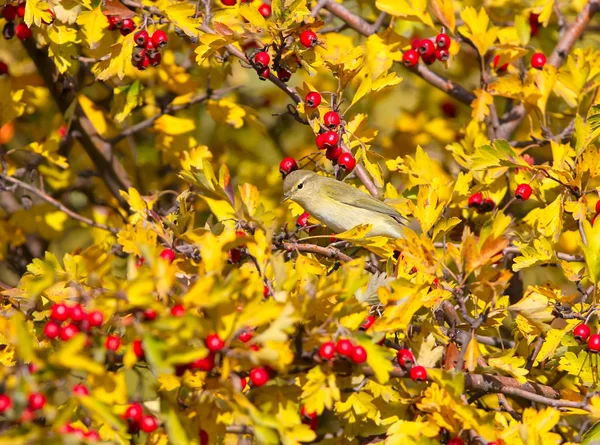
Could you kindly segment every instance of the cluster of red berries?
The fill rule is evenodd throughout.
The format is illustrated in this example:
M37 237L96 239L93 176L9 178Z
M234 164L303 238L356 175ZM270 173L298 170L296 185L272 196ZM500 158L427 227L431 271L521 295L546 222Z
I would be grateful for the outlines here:
M440 33L435 38L425 39L421 39L415 38L411 43L411 49L404 52L402 59L403 63L408 67L416 66L420 57L426 65L432 65L436 60L445 61L449 59L449 50L451 43L450 37L445 33Z
M24 41L32 36L32 31L22 20L25 14L26 2L19 2L16 6L10 3L5 5L2 11L2 15L7 21L3 29L3 35L6 40L12 39L16 35L20 40ZM51 24L54 20L54 12L48 8L48 12L51 16L51 21L49 22L44 21L43 24ZM19 20L15 26L15 20Z
M495 207L494 201L490 198L483 198L483 194L481 192L477 192L469 197L468 204L469 208L473 208L479 213L484 213L492 211Z
M100 441L101 438L98 432L94 430L88 430L87 432L70 424L67 424L60 428L60 432L64 434L71 434L77 439L89 442L93 442Z
M123 417L128 423L130 433L135 434L141 430L147 433L150 433L154 431L158 428L158 423L156 418L151 415L144 415L143 407L138 403L132 403L127 408L123 416Z
M575 327L573 332L575 339L582 343L587 342L587 347L590 352L596 353L600 352L600 333L591 334L591 328L586 323L582 323Z
M45 406L46 402L46 397L41 393L36 392L32 392L28 397L28 402L27 406L21 415L21 421L31 421L35 416L35 412L41 410ZM6 394L0 394L0 414L4 413L12 408L12 399Z
M87 313L80 303L73 306L68 306L63 303L56 303L51 306L50 320L44 327L44 333L47 338L52 339L58 338L63 341L68 341L81 331L86 332L95 327L100 327L105 319L101 311L95 310Z
M271 15L272 10L270 5L266 3L263 3L257 8L259 13L266 19L270 17ZM221 3L225 6L235 6L237 2L237 0L221 0ZM241 3L251 3L254 1L252 0L241 0Z
M322 344L319 349L319 355L322 359L327 360L333 359L336 353L341 356L351 359L353 363L358 364L364 363L367 359L367 353L364 347L358 345L354 346L349 339L340 339L335 343L331 341Z
M427 370L422 366L417 365L413 353L408 349L401 349L397 351L397 356L398 364L403 368L409 370L409 374L411 379L415 382L425 382L427 379Z
M144 70L149 66L158 66L161 61L161 57L160 50L166 46L168 41L168 38L165 32L161 30L157 30L150 36L147 30L143 29L135 34L134 39L136 46L133 50L131 62L138 70Z

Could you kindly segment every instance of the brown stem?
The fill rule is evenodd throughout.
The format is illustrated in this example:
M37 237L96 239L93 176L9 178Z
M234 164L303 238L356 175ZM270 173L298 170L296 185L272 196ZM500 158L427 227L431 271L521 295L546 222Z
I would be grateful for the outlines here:
M344 262L348 262L353 260L353 258L334 248L324 247L306 243L285 242L281 244L282 250L289 252L297 251L317 254L332 259L338 259ZM380 271L374 265L369 262L365 262L365 270L366 270L372 273L379 273Z

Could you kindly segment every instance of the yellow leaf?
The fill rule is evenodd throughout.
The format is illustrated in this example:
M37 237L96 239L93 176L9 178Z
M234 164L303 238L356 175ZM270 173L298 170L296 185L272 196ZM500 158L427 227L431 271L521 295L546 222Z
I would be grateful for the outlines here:
M104 365L97 362L89 358L85 352L85 345L87 340L85 334L78 334L70 340L62 345L59 350L54 352L50 357L49 360L53 365L77 371L86 371L90 376L102 376L106 371Z
M365 235L371 230L372 226L369 224L359 224L359 225L347 231L337 234L336 235L336 239L345 240L357 240L364 239Z
M528 245L515 241L515 246L519 247L521 255L514 259L513 270L514 272L548 262L553 258L554 254L552 246L544 237L533 240L533 244L528 246Z
M127 401L127 386L124 372L110 372L99 376L90 376L90 386L92 389L93 396L104 403L109 405L120 404L125 404Z
M378 9L391 15L405 18L407 20L421 22L428 26L434 27L431 17L427 11L427 0L376 0L376 6Z
M132 83L132 84L114 89L114 96L111 108L111 114L114 118L116 122L121 123L129 116L134 109L143 104L142 89L142 84L137 80Z
M374 343L370 337L362 336L357 339L358 344L364 347L367 353L367 363L373 370L375 374L375 377L379 383L384 384L388 382L390 372L393 368L392 359L392 355L389 350Z
M82 31L86 44L92 49L96 48L103 37L108 26L108 22L104 14L100 5L97 8L90 11L85 11L80 14L77 19L77 23L81 26Z
M588 277L594 284L598 284L600 280L600 224L595 224L592 226L586 219L582 222L587 244L582 242L581 245L585 256L586 266L587 264Z
M489 107L493 102L493 97L486 91L480 88L476 88L474 92L476 97L471 104L472 109L472 117L478 121L483 121L487 115L488 116L490 112Z
M212 100L208 101L207 109L212 118L219 123L227 123L237 129L241 128L244 124L244 118L247 114L246 110L234 102L226 99L222 99L218 101Z
M302 393L301 397L306 408L307 412L316 412L320 415L326 408L331 409L334 403L340 399L340 392L336 384L336 376L328 371L327 375L319 365L307 372L306 377L307 381L302 388Z
M371 91L372 83L372 79L370 73L366 72L364 75L356 92L350 105L351 106L357 102L369 92Z
M171 135L179 135L187 133L192 131L196 129L196 120L189 118L183 118L177 117L170 115L165 114L160 117L156 120L154 124L154 128L158 131Z
M536 208L524 217L523 221L535 227L540 234L557 242L562 231L563 223L563 207L562 196L560 195L550 204L544 208Z
M175 26L183 31L187 35L191 37L197 37L199 33L198 28L200 24L200 18L194 18L196 9L194 4L186 2L180 2L168 5L163 10L170 22L172 22Z
M479 344L473 335L467 347L464 359L464 363L467 369L471 372L473 372L477 366L477 360L481 357L481 353Z
M0 127L5 124L22 115L25 110L26 104L22 101L24 89L11 91L11 78L8 76L3 76L0 80Z
M241 3L239 7L239 11L243 18L247 20L252 26L262 29L266 29L266 23L265 19L258 11L257 7L250 3Z
M134 46L134 33L130 33L129 35L125 36L122 40L111 47L111 50L107 57L93 67L92 71L96 74L98 80L107 80L116 76L122 80L125 76L126 73L131 72L135 69L132 65L131 58Z
M481 8L478 14L475 8L469 6L463 9L460 15L466 25L459 26L459 32L469 38L477 49L480 55L483 56L487 53L488 49L493 45L497 35L498 30L495 26L491 26L488 30L490 23L489 17L484 8Z
M253 217L255 214L259 204L259 192L257 187L248 183L244 183L243 185L239 187L239 190L242 201L250 217Z
M488 364L492 367L499 369L509 374L517 379L522 384L528 380L525 377L529 372L524 366L526 362L525 358L519 356L515 356L513 350L509 350L501 355L488 358Z
M42 22L50 23L52 20L52 15L48 12L49 8L48 3L44 1L34 0L26 0L25 7L25 13L24 20L27 26L31 26L34 22L36 26L42 26Z
M447 27L453 32L455 31L456 23L456 18L454 5L453 0L432 0L431 5L434 15Z

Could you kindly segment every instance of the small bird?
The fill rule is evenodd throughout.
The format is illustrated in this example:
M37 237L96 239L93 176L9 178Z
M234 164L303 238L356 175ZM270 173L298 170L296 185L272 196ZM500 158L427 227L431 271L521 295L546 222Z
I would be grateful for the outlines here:
M373 197L350 185L332 178L322 176L307 170L296 170L289 174L285 179L283 184L284 196L283 202L289 199L299 204L308 212L329 228L338 233L344 232L362 224L370 224L372 227L367 236L384 236L392 238L403 238L402 229L407 220L396 210Z

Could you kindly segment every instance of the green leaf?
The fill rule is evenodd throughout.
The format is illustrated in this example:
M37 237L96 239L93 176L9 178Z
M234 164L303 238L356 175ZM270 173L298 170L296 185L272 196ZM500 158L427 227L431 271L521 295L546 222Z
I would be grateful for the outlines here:
M591 225L586 219L582 222L587 244L582 242L581 245L584 253L589 279L596 285L600 280L600 224Z
M35 342L34 339L29 330L24 315L20 312L16 311L12 316L10 320L12 327L12 333L15 338L14 341L18 355L24 362L32 362L35 358L34 346Z
M582 437L580 444L583 445L600 445L600 422L597 422L585 432Z
M142 90L142 86L138 79L132 83L132 84L114 89L114 98L112 103L111 112L116 122L121 123L130 115L132 111L143 103L143 99L141 95Z

